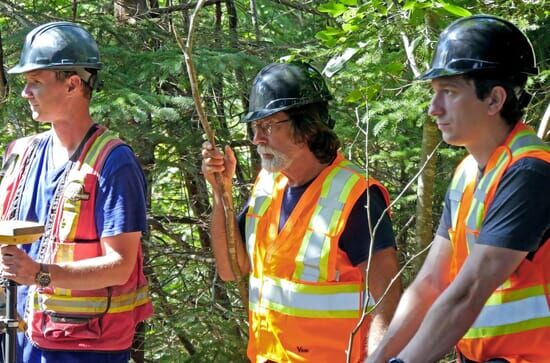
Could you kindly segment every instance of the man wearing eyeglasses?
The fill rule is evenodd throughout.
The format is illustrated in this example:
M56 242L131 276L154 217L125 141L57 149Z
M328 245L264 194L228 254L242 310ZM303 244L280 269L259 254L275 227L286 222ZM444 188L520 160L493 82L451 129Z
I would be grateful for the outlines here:
M373 349L383 334L397 304L400 293L399 283L393 285L385 297L381 299L397 271L395 243L387 207L389 203L388 192L377 180L364 178L364 171L344 158L338 151L340 143L333 130L334 122L329 116L328 101L332 98L320 73L308 64L295 62L286 64L271 64L260 70L253 83L248 114L241 120L252 125L253 141L261 158L262 169L257 178L246 208L238 217L239 240L237 254L242 274L250 274L249 312L250 332L247 354L251 362L345 362L348 354L353 362L363 361L369 349ZM212 246L219 274L223 280L234 280L227 249L225 224L220 187L213 176L220 172L226 190L231 190L236 164L235 155L229 147L225 147L225 156L214 150L208 142L202 148L203 161L202 170L207 181L212 185L214 205L211 227ZM376 302L380 302L358 331L349 350L348 341L353 330L359 322L364 307L374 307Z

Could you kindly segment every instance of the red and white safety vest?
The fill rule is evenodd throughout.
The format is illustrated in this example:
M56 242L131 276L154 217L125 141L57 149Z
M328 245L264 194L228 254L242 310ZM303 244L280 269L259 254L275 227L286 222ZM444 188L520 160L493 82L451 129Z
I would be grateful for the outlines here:
M88 351L123 351L131 347L136 325L152 315L152 306L148 293L148 284L143 272L141 247L140 246L133 271L127 282L119 286L112 286L95 290L84 290L66 289L53 286L42 289L31 286L29 290L26 317L28 335L33 343L42 349ZM59 199L59 205L53 216L54 221L50 236L45 236L43 243L48 243L49 252L44 263L63 263L101 256L103 254L95 223L95 203L99 177L105 160L112 149L123 142L104 127L99 126L85 144L78 160L69 171ZM0 200L3 219L12 218L13 208L17 208L18 191L23 189L21 183L24 179L35 150L36 140L40 140L41 134L30 138L19 139L9 147L6 156L10 162L0 185Z

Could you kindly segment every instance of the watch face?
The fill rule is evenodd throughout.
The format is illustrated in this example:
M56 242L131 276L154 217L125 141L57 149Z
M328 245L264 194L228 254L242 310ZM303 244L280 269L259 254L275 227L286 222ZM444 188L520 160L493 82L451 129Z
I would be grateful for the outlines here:
M41 287L45 287L49 286L50 282L51 282L51 278L49 273L40 271L37 276L36 280L37 284Z

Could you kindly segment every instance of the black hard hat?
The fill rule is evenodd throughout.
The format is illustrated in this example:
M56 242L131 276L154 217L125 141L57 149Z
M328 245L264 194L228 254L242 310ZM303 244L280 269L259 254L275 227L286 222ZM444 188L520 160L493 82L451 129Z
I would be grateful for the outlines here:
M97 45L90 33L80 26L70 22L52 22L38 26L27 34L20 58L19 64L9 70L8 73L15 74L44 69L57 70L74 70L95 89L99 84L95 75L85 70L99 70L102 66Z
M250 95L249 106L249 112L243 117L242 122L252 122L289 109L314 103L329 101L332 97L321 74L309 64L301 62L279 63L270 64L263 68L254 79ZM322 120L330 125L331 121L327 115L327 120Z
M513 24L498 17L487 15L476 15L455 20L441 33L435 54L430 69L419 77L421 81L440 77L474 73L491 73L503 75L538 74L533 48L528 38Z

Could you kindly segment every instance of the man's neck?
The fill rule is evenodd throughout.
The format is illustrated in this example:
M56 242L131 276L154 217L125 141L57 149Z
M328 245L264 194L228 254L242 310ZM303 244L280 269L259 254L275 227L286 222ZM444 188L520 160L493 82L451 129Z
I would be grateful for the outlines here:
M483 136L479 137L475 142L465 146L466 148L471 155L475 158L480 168L485 168L492 154L499 146L503 145L514 127L502 121L501 123L496 124L496 126L486 130Z
M70 158L76 150L93 124L92 120L89 116L78 119L74 119L67 122L60 122L52 123L53 143L53 152L54 158L61 162Z
M310 152L298 161L293 163L290 167L281 172L288 178L288 185L291 187L295 187L303 185L314 179L316 177L330 164L328 163L322 163Z

